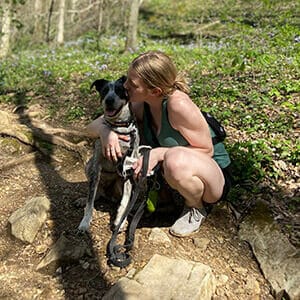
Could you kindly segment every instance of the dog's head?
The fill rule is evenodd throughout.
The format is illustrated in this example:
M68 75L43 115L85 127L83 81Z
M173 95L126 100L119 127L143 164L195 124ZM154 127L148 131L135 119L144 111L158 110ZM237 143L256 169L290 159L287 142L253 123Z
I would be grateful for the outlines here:
M104 111L104 115L110 118L117 116L124 106L128 101L128 96L124 86L123 86L126 80L126 76L122 76L122 77L115 81L109 81L105 79L101 79L97 80L92 83L91 88L95 87L98 92L99 92Z

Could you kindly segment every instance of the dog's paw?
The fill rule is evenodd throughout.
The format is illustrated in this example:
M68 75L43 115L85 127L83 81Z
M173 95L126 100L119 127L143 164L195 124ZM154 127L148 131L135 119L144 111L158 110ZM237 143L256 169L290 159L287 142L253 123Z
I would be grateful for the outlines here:
M86 197L82 197L77 199L76 199L73 204L74 204L74 206L78 208L82 208L85 207L87 200L87 198Z
M90 223L88 222L84 219L83 219L77 229L78 233L84 233L89 231L89 229Z

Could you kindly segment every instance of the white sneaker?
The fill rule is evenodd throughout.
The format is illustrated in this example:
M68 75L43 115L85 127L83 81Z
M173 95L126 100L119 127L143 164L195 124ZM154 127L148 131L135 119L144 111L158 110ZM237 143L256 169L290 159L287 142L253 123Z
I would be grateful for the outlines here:
M200 209L196 208L193 208L185 206L180 216L172 226L169 231L173 235L179 237L187 236L198 231L207 214L204 208Z

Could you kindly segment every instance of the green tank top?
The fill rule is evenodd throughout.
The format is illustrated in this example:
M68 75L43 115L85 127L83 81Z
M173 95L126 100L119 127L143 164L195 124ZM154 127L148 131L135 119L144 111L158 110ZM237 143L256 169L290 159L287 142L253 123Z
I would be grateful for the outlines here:
M162 108L161 129L159 134L157 137L151 125L152 123L152 118L150 110L149 105L145 103L144 106L143 129L143 132L146 143L153 148L160 147L164 147L185 146L189 145L188 141L182 136L180 132L174 129L169 122L168 118L167 103L166 98L162 103ZM218 164L222 168L226 168L231 162L228 154L225 148L223 143L218 143L214 145L214 153L213 158ZM210 132L212 137L216 136L214 132L210 127Z

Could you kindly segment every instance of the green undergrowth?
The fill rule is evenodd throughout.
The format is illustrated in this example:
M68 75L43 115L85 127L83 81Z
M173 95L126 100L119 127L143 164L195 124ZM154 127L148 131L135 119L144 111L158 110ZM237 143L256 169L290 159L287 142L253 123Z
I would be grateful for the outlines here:
M49 116L65 124L72 124L81 119L87 122L100 112L99 100L95 94L90 92L90 84L97 78L113 79L126 73L128 64L138 53L153 49L163 50L173 57L179 69L185 72L190 80L192 98L201 109L209 111L222 121L228 132L227 147L233 160L236 181L240 186L251 181L253 190L257 183L266 180L272 181L289 176L290 180L295 180L295 171L299 158L299 139L295 133L299 116L300 80L300 46L299 5L294 1L217 1L213 0L205 1L194 0L177 1L172 9L170 1L149 0L144 2L140 12L139 35L139 46L136 52L124 53L125 36L98 36L95 32L90 32L75 41L67 42L63 47L42 47L35 50L17 51L5 60L0 61L0 102L6 103L20 104L20 100L16 95L21 93L25 95L22 101L27 105L38 102L47 107Z

